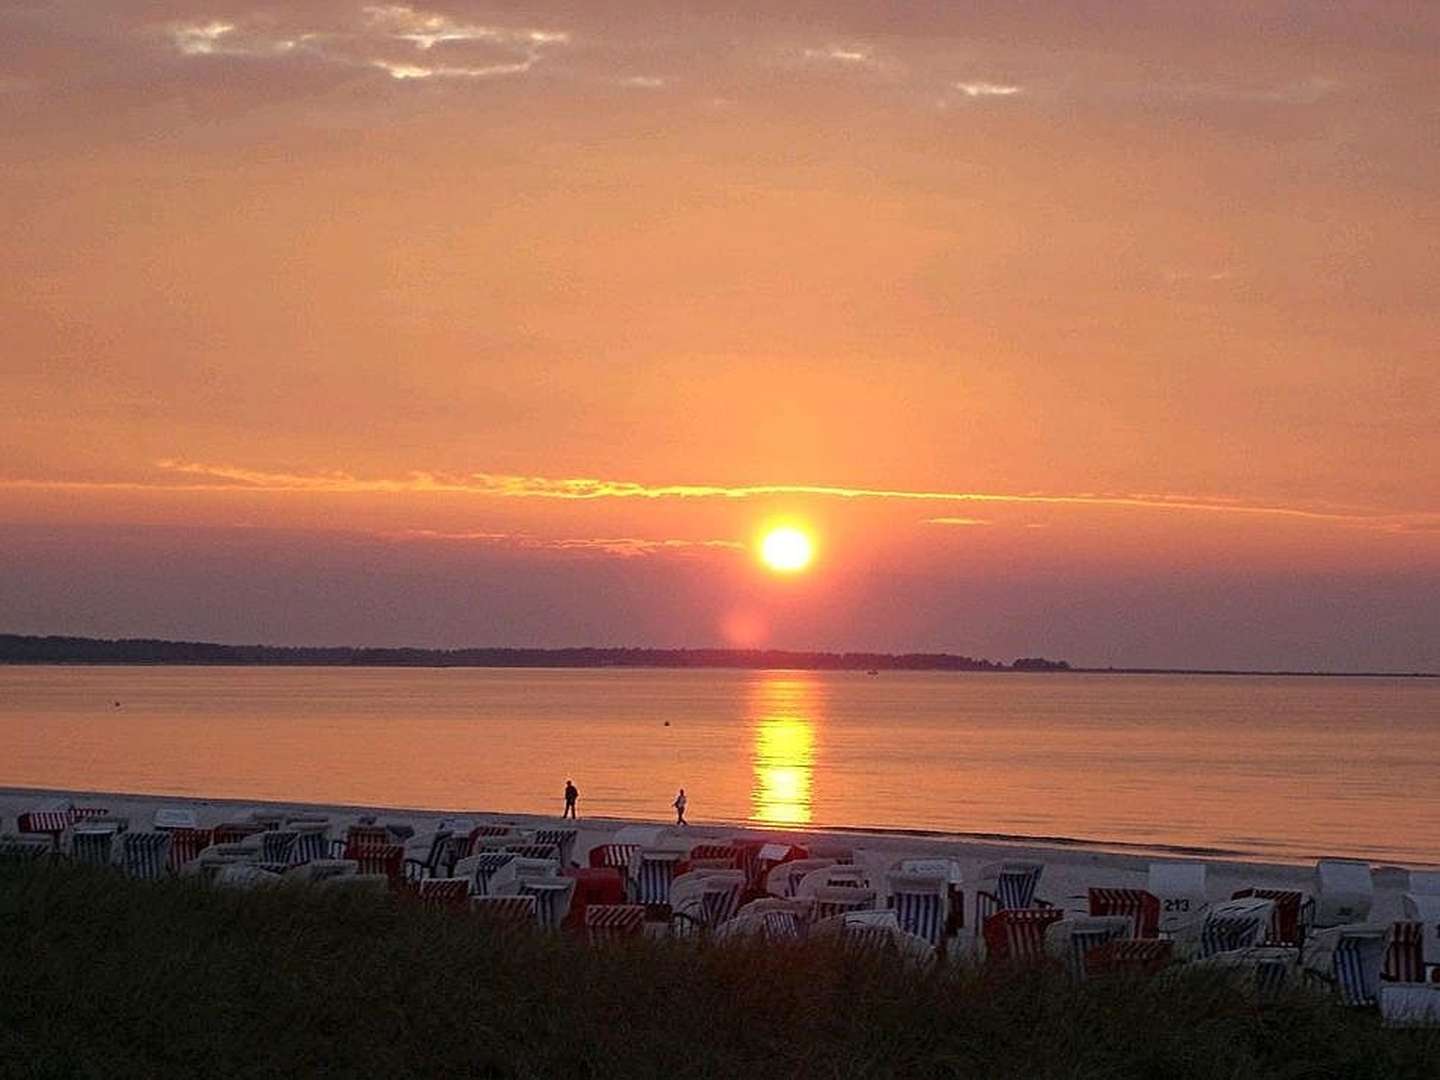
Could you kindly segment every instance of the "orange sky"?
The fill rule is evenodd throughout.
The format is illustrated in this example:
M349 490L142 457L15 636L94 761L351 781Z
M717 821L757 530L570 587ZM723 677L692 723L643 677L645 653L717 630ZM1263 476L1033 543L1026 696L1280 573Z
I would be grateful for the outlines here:
M133 2L116 8L23 2L0 5L0 630L423 644L724 644L741 613L769 645L1061 654L1079 662L1440 669L1440 254L1439 11L1433 4L885 5L441 4ZM814 525L821 557L804 581L766 578L746 549L763 521L788 514ZM253 584L213 602L214 580Z

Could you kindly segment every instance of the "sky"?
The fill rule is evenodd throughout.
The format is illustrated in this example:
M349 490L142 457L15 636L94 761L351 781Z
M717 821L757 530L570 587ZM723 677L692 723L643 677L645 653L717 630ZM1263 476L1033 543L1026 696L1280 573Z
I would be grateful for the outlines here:
M1440 6L1428 2L494 3L0 2L0 631L304 644L765 646L1057 657L1088 665L1440 671ZM812 533L817 557L807 573L777 576L756 561L757 538L783 520Z

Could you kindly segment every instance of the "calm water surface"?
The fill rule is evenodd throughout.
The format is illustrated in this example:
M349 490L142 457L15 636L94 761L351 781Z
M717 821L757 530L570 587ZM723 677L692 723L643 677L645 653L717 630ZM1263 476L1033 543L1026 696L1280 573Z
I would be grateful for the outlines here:
M690 671L119 667L0 667L0 785L519 812L558 812L564 780L575 777L583 815L663 818L678 786L686 787L694 819L801 826L864 826L1078 838L1115 844L1194 845L1293 859L1333 853L1416 862L1440 862L1440 683L1434 680L1235 677Z

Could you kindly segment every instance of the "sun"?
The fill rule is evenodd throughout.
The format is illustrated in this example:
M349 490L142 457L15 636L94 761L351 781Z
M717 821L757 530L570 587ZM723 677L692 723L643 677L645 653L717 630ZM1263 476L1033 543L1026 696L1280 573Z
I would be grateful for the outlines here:
M768 568L781 573L794 573L805 569L813 559L814 546L810 537L800 529L790 526L775 527L764 534L760 546L760 559Z

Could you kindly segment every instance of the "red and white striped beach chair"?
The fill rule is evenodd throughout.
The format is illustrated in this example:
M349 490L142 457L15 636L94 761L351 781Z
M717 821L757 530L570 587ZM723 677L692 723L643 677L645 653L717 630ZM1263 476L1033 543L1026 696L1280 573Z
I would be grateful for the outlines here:
M1103 943L1085 954L1086 976L1119 974L1154 975L1174 962L1175 941L1167 939L1130 939L1120 938Z
M1426 925L1418 921L1402 920L1392 924L1381 975L1382 979L1391 982L1416 983L1440 982L1440 966L1426 963L1424 956L1424 944Z
M537 925L535 896L521 894L497 896L471 896L470 907L473 914L500 927L512 929L534 929Z
M357 874L362 875L380 874L385 876L394 889L402 888L406 883L404 847L397 844L372 844L358 843L348 845L344 858L357 863Z
M212 830L195 828L172 828L166 830L172 839L168 855L170 870L177 873L213 843Z
M1125 936L1142 939L1157 938L1159 931L1160 899L1146 890L1134 888L1092 888L1088 890L1088 913L1094 917L1124 916L1132 919L1132 932Z
M632 861L641 849L641 845L608 843L599 845L590 850L587 857L588 865L592 868L611 868L620 870L622 874L627 873Z
M585 928L587 939L591 945L636 937L642 934L645 920L645 909L642 905L628 904L591 904L585 908Z
M428 878L416 882L416 896L420 903L432 908L462 911L468 907L470 896L470 881L466 878Z
M712 864L709 868L740 868L741 849L733 844L711 844L707 843L694 845L689 852L688 861L693 868L697 862Z
M48 810L23 813L18 816L16 826L19 834L39 834L47 836L50 840L53 850L59 851L62 836L71 824L67 810Z
M981 925L981 935L985 945L986 959L988 963L1033 964L1042 962L1046 959L1045 932L1050 925L1064 917L1064 912L1057 908L1040 908L1002 909L988 916Z

